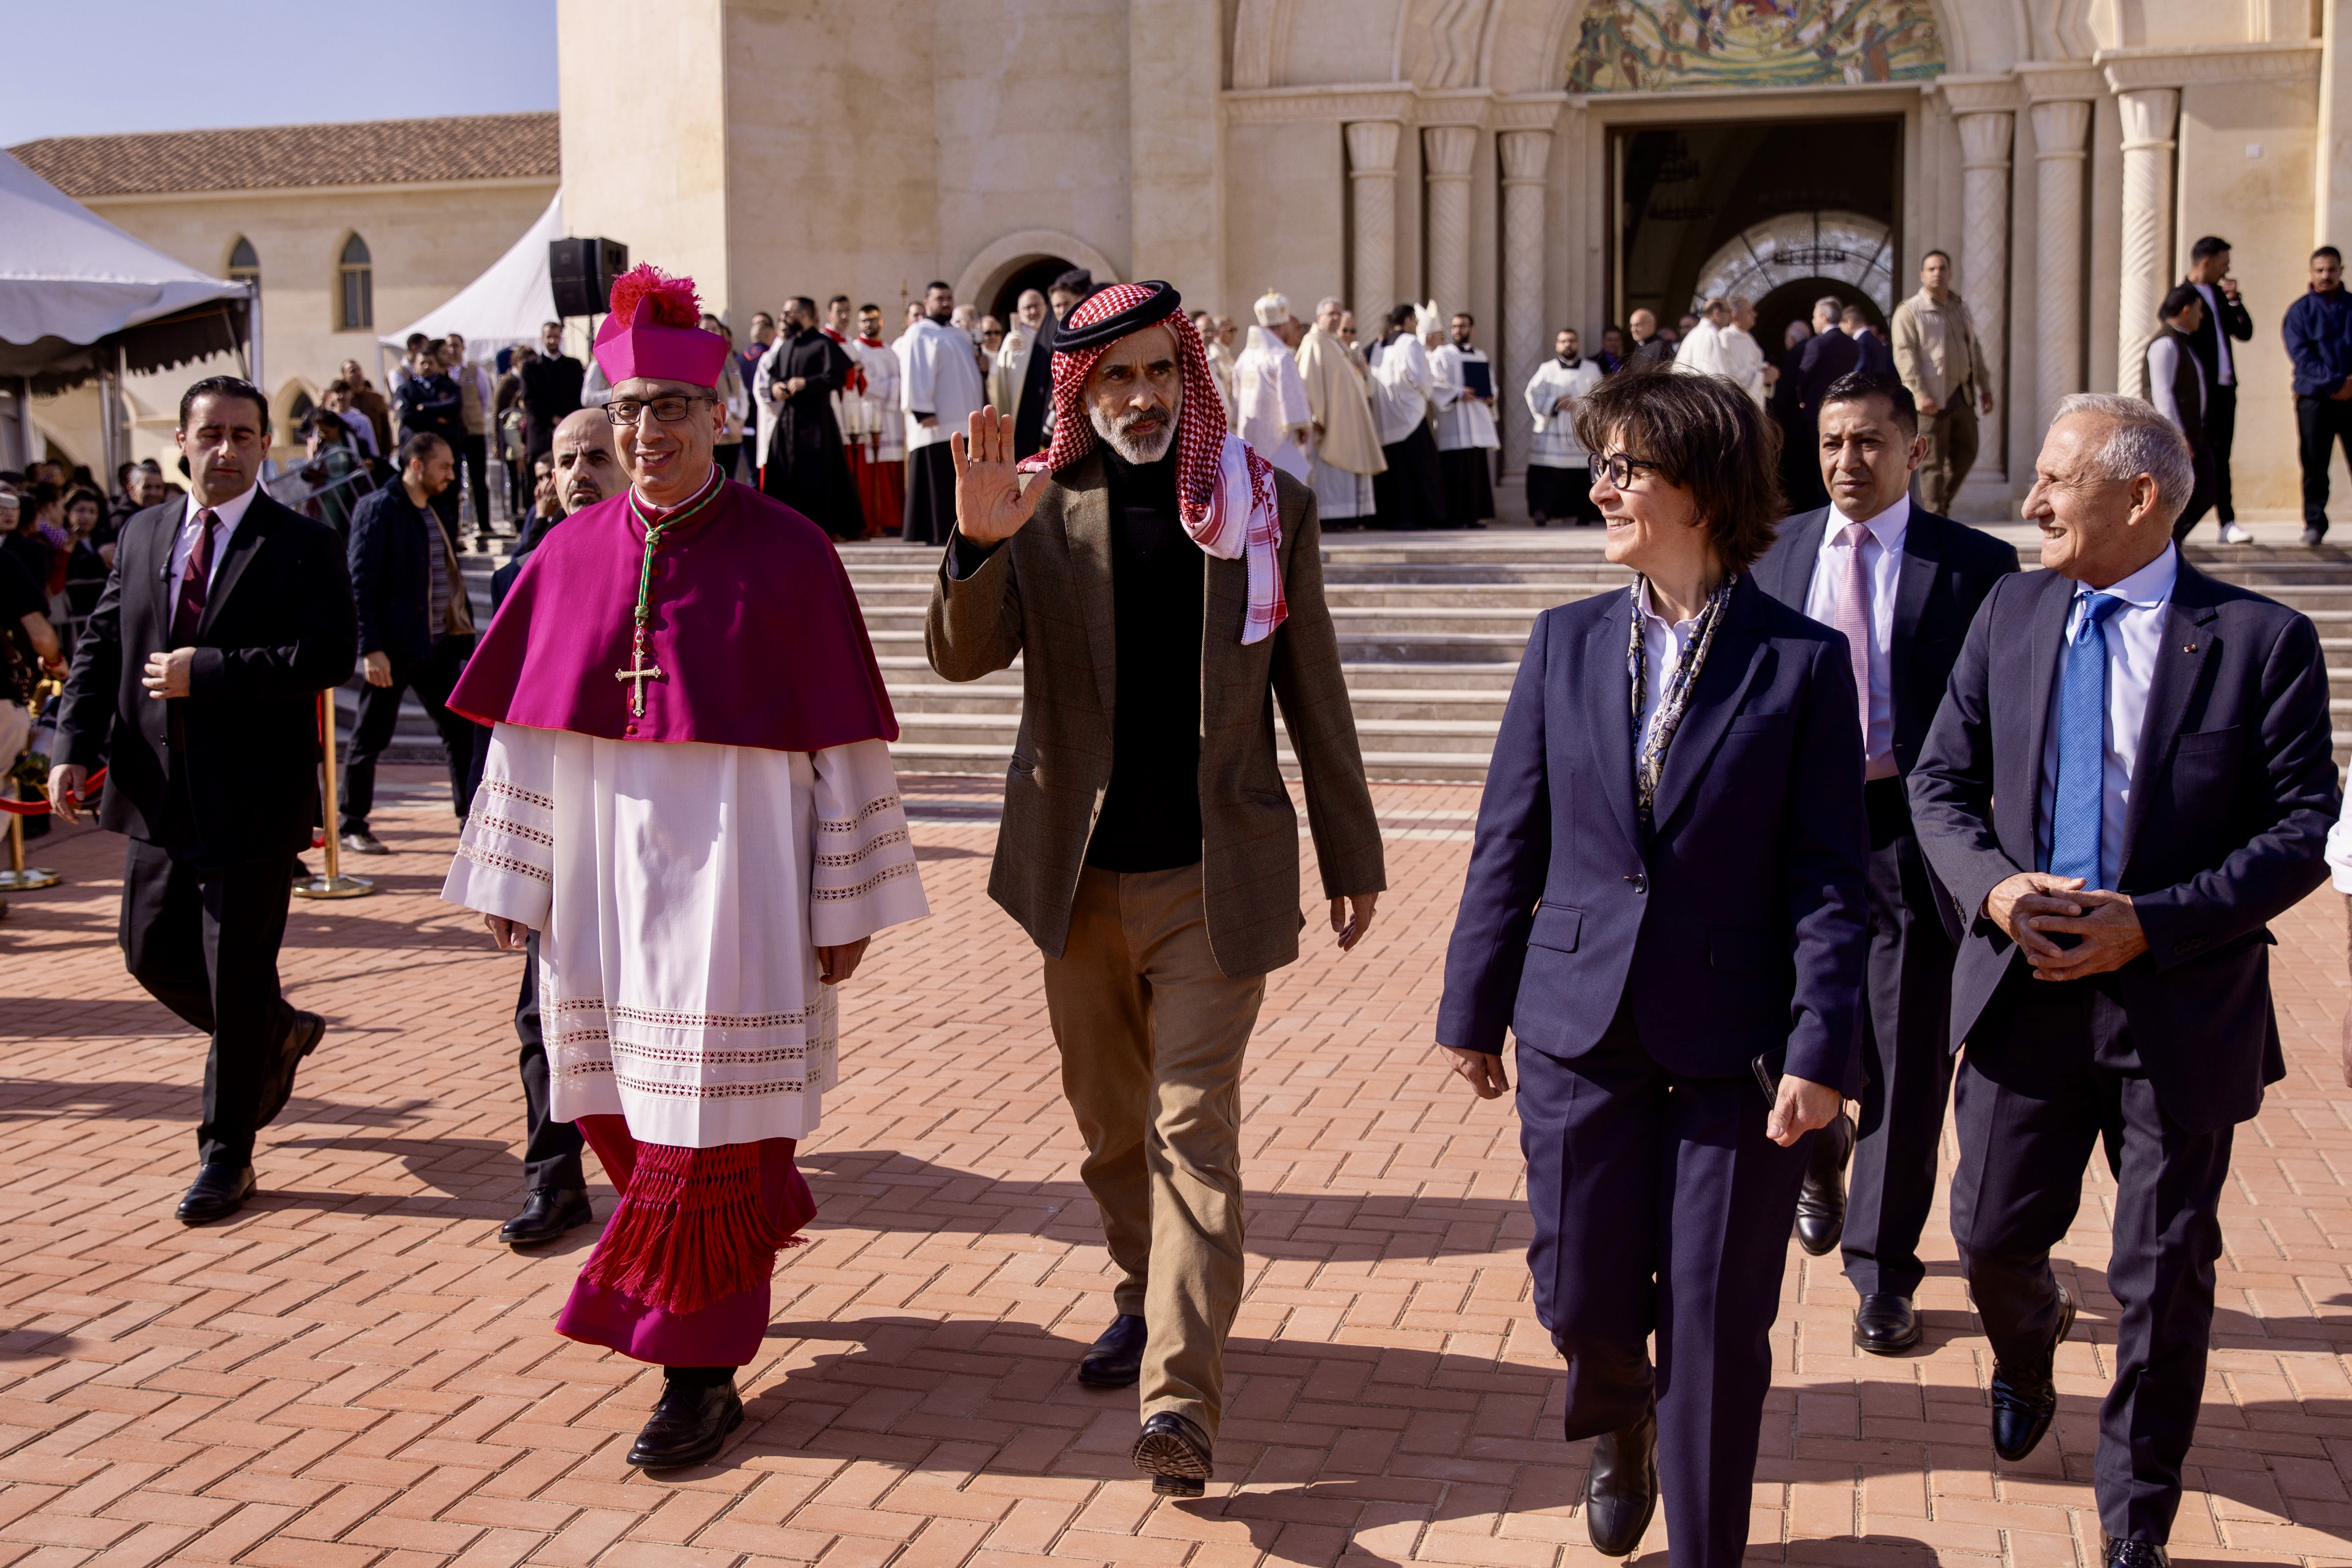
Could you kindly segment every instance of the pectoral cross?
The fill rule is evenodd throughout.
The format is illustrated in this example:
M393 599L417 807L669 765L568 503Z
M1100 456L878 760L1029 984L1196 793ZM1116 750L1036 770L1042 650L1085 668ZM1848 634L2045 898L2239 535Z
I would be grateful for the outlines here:
M633 668L614 672L615 680L632 683L630 696L630 710L633 717L641 717L644 712L645 682L650 679L666 679L665 673L657 666L646 664L642 644L633 648Z

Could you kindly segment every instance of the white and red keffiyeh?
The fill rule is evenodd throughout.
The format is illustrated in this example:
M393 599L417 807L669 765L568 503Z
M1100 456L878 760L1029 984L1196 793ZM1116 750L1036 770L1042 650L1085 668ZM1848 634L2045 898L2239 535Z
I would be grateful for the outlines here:
M1167 325L1177 344L1182 385L1177 428L1179 514L1187 533L1202 551L1222 560L1247 556L1248 604L1241 642L1249 646L1269 637L1287 618L1277 553L1281 539L1273 468L1225 427L1221 403L1199 335L1181 310L1181 298L1168 283L1108 285L1080 303L1059 326L1052 374L1055 435L1050 448L1020 462L1022 471L1055 472L1087 455L1098 439L1081 397L1085 381L1111 342L1154 324Z

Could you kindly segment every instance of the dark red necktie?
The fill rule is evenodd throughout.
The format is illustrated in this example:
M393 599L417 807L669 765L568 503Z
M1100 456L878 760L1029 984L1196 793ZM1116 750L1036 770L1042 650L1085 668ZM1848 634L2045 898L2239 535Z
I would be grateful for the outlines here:
M216 512L207 507L196 514L203 530L190 552L179 586L169 639L173 649L192 644L206 605L213 558L215 534L218 522Z

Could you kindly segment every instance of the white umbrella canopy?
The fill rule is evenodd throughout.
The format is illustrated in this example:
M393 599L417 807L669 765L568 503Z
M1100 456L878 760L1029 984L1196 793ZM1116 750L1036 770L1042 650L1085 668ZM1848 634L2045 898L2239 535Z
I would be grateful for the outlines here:
M563 237L561 191L532 226L496 262L455 296L404 328L379 341L397 352L413 332L441 338L454 331L463 337L470 358L486 361L501 349L525 343L536 344L543 322L556 319L550 272L550 242Z
M8 153L0 151L0 375L38 375L83 368L90 343L212 301L245 300L245 285L207 276L122 231L70 198ZM200 353L235 346L218 325L195 335L217 340Z

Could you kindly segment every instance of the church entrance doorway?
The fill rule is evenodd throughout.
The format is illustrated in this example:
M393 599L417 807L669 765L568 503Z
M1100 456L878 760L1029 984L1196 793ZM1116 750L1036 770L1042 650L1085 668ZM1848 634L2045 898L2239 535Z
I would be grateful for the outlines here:
M1743 295L1758 307L1758 343L1777 362L1791 323L1808 319L1816 300L1832 296L1857 305L1882 331L1899 295L1902 121L1891 116L1612 128L1610 148L1613 226L1608 285L1612 323L1622 325L1635 309L1648 309L1667 327L1713 296Z
M999 321L1010 325L1013 321L1017 301L1022 293L1033 288L1043 294L1054 279L1076 265L1067 259L1054 256L1038 256L1024 259L1005 279L983 305L983 313L995 316Z

